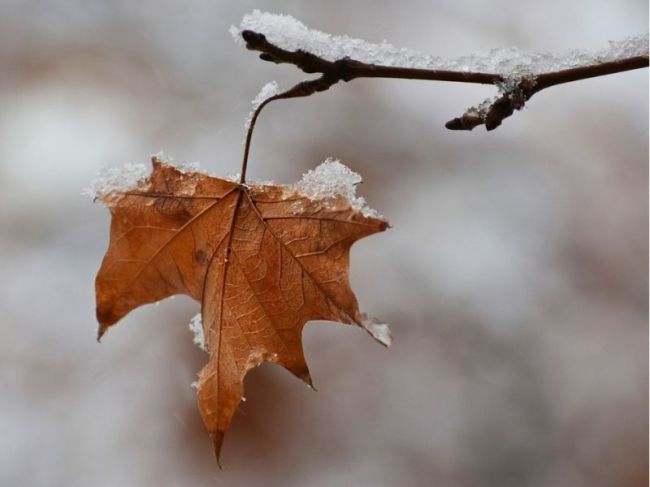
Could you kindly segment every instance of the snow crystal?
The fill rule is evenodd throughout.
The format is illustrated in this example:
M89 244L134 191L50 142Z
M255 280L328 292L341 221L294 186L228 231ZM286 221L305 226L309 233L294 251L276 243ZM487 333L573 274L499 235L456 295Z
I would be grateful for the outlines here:
M193 343L203 350L207 352L207 348L205 342L205 338L203 329L201 313L197 313L191 320L189 324L189 328L194 334Z
M267 83L262 87L260 91L252 101L251 103L254 111L264 102L264 101L273 96L279 93L279 87L276 81L272 81Z
M120 192L136 188L150 175L150 166L140 163L127 163L120 167L101 166L95 177L91 181L88 187L82 190L82 195L96 199L116 192ZM170 156L166 156L163 151L161 151L151 156L163 164L172 166L182 173L197 172L200 166L199 162L184 162L176 163Z
M91 181L89 186L82 191L83 195L88 196L94 199L113 193L137 187L149 174L149 170L144 164L136 163L130 163L120 167L114 167L102 166L95 177Z
M264 179L260 180L252 178L247 177L245 185L248 186L273 186L275 181ZM232 173L223 178L228 181L239 183L241 176L241 172Z
M338 160L333 158L328 158L314 169L310 170L302 176L301 180L288 188L312 200L322 200L339 196L343 196L349 201L352 208L361 212L363 216L383 219L375 210L370 208L363 197L356 197L356 186L363 181L361 176L347 167Z
M255 112L264 101L279 93L280 93L279 87L276 81L272 81L264 85L260 91L255 98L251 101L252 109L247 118L245 122L245 128L247 131L250 126L253 116Z
M392 337L390 329L388 325L377 318L371 317L365 313L363 313L361 323L364 329L379 342L387 347L389 347L392 343Z
M173 157L168 155L162 150L161 149L158 153L150 155L153 159L154 158L162 163L170 165L174 165L175 164L174 159Z
M188 162L176 162L173 157L166 155L162 150L155 154L151 156L151 157L164 164L173 167L182 173L195 172L200 170L200 164L198 161Z
M374 44L347 36L336 36L312 29L290 16L263 12L255 10L242 18L239 28L232 26L230 31L237 41L241 41L241 31L250 30L264 34L271 43L289 51L302 50L310 52L327 60L334 61L347 57L362 62L386 66L467 72L479 72L505 75L510 74L520 78L542 73L556 71L597 63L614 61L629 57L648 56L648 33L610 42L608 47L595 51L575 50L559 55L544 53L527 53L514 47L493 49L484 54L474 54L453 59L448 59L427 55L411 49L397 48L385 41L380 44Z

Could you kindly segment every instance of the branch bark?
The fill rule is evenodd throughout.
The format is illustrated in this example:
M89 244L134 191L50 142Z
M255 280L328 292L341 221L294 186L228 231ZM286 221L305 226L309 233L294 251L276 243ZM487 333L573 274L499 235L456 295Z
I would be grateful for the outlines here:
M324 91L340 81L346 82L359 78L379 78L412 79L487 84L492 84L500 87L502 94L481 108L470 108L460 117L455 118L446 123L447 128L453 130L471 130L478 125L485 125L487 130L495 129L516 110L521 110L532 96L542 90L556 85L646 67L650 64L647 56L641 56L534 75L529 78L523 78L510 87L503 75L493 73L465 72L394 67L363 63L346 57L336 61L329 61L306 51L288 51L270 43L263 34L249 30L243 30L242 35L248 49L261 52L260 59L270 62L292 64L306 73L321 73L320 78L302 82L272 99L308 96L317 92Z

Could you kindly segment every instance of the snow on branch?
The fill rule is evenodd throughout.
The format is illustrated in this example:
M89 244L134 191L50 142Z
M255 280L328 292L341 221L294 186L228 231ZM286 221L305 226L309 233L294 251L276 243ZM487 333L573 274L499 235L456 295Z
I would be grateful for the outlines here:
M515 47L493 49L484 54L474 54L454 59L448 59L427 55L417 51L405 48L397 48L385 41L379 44L375 44L347 36L338 36L311 29L291 16L268 13L256 10L243 17L239 27L231 27L231 32L238 41L243 31L248 30L264 35L269 43L288 51L305 51L331 62L348 57L359 62L384 66L433 70L444 70L466 72L480 72L507 75L522 75L537 74L599 63L617 61L631 57L648 55L648 34L609 43L609 47L594 52L575 50L558 55L547 53L527 53Z
M447 128L455 130L469 130L479 125L485 125L488 131L498 127L502 120L523 107L533 94L554 85L648 66L648 33L609 43L608 47L595 51L573 50L560 55L545 53L526 53L516 48L494 49L485 54L474 54L454 59L446 59L428 55L409 49L397 48L386 42L375 44L346 36L336 36L311 29L290 16L255 11L243 17L239 27L231 27L231 33L237 40L244 39L247 49L261 51L260 58L267 61L293 64L306 73L321 73L319 78L301 83L273 98L277 99L306 96L328 89L339 81L350 81L357 78L395 78L433 80L493 84L499 88L499 96L467 110L465 114L448 122Z

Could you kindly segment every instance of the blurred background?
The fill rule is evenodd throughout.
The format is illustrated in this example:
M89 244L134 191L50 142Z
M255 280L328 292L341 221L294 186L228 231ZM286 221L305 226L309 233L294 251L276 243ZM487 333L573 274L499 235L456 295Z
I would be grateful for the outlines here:
M285 88L305 77L292 67L264 63L232 41L227 29L253 8L294 15L311 27L451 57L507 45L533 51L605 47L609 40L647 31L648 5L645 1L381 1L129 1L0 0L0 369L0 484L33 486L339 486L627 486L648 485L648 70L641 70L564 85L543 92L495 131L451 132L443 124L495 92L490 88L448 83L393 80L358 80L310 98L271 104L260 119L251 154L249 177L291 183L328 156L338 157L365 178L359 192L394 224L391 231L360 241L352 250L351 279L362 309L391 322L395 344L387 351L358 329L323 322L307 325L303 338L317 394L279 368L266 364L246 377L246 396L223 445L223 471L217 469L190 385L208 357L193 344L188 323L199 307L185 296L136 310L108 333L101 345L95 343L94 278L108 243L109 213L80 195L100 166L144 161L161 149L179 161L201 161L202 169L223 175L239 171L245 118L260 87L275 79Z

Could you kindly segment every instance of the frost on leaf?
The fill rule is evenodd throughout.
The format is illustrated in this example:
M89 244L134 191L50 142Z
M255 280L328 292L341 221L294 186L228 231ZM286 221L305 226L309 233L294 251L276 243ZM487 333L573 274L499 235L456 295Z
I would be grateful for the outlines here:
M149 171L144 164L134 163L130 163L118 168L116 167L101 167L98 173L87 188L83 190L82 194L94 198L100 198L109 194L137 187L139 183L145 179Z
M92 197L90 198L103 200L113 193L118 193L133 189L137 189L140 184L143 183L149 174L149 170L144 163L127 163L120 167L114 167L102 166L87 188L82 191L82 195ZM175 167L181 173L194 172L199 169L199 162L184 162L178 163L174 162L173 158L161 151L151 157L161 163Z
M200 312L191 319L189 325L189 329L194 333L193 343L197 345L201 349L207 352L207 348L205 343L205 339L202 321Z
M356 240L387 229L387 222L363 211L365 204L352 191L361 178L333 160L306 176L291 192L284 186L249 186L195 172L185 172L154 157L152 171L144 180L138 172L137 184L117 187L97 193L112 214L110 243L96 279L97 317L100 324L98 336L135 308L177 294L189 295L201 303L201 314L190 323L197 343L207 349L209 358L196 383L199 409L218 456L224 435L243 396L243 380L248 371L264 362L280 364L309 385L311 379L302 349L302 329L309 320L326 320L355 325L365 329L381 343L387 344L386 330L380 323L370 324L361 314L349 283L349 250ZM333 178L329 186L325 176Z
M379 342L388 348L392 343L392 335L388 324L374 317L370 316L363 312L361 316L362 320L362 326Z
M240 42L242 30L251 30L265 35L272 44L290 51L303 50L330 61L335 61L347 57L361 62L386 66L467 72L479 72L513 76L519 79L541 73L556 71L604 62L608 62L636 56L648 56L648 34L643 34L616 41L611 41L607 47L594 51L574 50L559 54L542 53L528 53L514 47L493 49L483 54L473 54L453 59L427 55L411 49L396 47L385 41L378 45L344 35L333 35L309 28L291 16L275 14L255 10L251 13L244 15L239 27L231 27L231 34Z
M321 201L324 205L333 204L340 195L354 209L360 212L363 216L381 219L384 219L377 211L369 207L365 199L356 195L356 186L363 181L359 174L351 170L337 159L328 158L317 167L304 174L298 183L286 187L285 192L289 193L293 192L314 201Z

